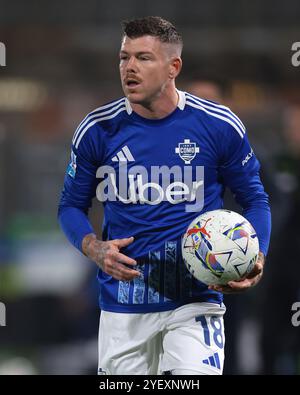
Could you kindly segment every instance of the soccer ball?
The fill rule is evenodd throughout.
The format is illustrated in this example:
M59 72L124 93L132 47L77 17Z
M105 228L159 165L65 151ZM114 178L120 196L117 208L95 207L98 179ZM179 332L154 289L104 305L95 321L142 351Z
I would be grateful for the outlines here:
M253 268L257 260L259 249L258 239L255 231L249 221L239 214L228 210L219 209L202 214L192 221L182 239L182 253L185 264L192 275L198 280L208 285L223 285L233 280L236 281L241 279L247 275Z

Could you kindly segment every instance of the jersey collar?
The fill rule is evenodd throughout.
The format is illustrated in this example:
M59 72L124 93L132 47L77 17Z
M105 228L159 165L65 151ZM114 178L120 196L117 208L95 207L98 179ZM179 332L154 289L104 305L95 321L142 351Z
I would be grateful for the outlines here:
M180 110L184 110L186 102L186 97L185 92L181 91L177 89L177 91L179 98L177 106Z
M180 110L184 110L186 102L186 97L184 92L177 89L176 90L178 94L178 101L177 106ZM130 103L128 99L126 97L125 100L125 104L127 113L130 115L132 112L133 111Z

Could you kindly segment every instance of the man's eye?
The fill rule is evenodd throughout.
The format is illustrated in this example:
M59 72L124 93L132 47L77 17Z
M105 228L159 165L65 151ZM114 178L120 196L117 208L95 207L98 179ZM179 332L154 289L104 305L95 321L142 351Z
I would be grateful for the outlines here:
M140 59L140 60L145 61L150 60L150 58L145 56L141 56Z

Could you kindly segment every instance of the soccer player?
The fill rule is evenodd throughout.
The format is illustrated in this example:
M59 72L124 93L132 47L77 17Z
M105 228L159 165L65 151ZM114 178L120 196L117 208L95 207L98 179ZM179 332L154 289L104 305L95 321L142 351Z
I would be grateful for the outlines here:
M59 208L59 219L63 230L71 243L99 266L100 298L99 361L99 374L222 374L224 360L224 338L222 293L233 293L243 291L257 284L261 277L270 237L270 213L268 199L259 176L259 164L248 141L244 126L238 117L226 107L194 96L176 89L175 80L182 68L181 54L183 45L181 36L171 23L159 17L146 17L124 23L124 31L120 52L120 76L125 97L104 105L87 115L76 129L72 142L71 162L68 167ZM186 269L181 256L181 238L190 222L202 212L222 208L222 198L225 186L230 188L243 208L243 215L253 224L260 242L260 255L255 267L246 279L223 286L207 286L193 278ZM88 210L95 195L104 204L103 240L98 240L88 218Z

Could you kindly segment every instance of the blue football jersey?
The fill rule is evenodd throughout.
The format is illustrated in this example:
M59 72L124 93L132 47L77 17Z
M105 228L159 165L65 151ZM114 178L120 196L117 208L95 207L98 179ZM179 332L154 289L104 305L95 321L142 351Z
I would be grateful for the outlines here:
M137 260L140 277L130 281L118 281L100 270L98 276L100 283L100 307L106 311L139 313L169 310L190 302L203 302L222 303L222 294L209 290L207 286L193 278L184 265L181 252L181 238L191 221L201 213L223 207L223 196L225 185L230 188L243 208L243 215L253 224L258 236L261 250L266 254L269 241L270 215L268 199L259 177L259 163L249 143L244 126L240 120L229 108L194 96L186 92L178 91L179 99L177 108L164 119L146 119L134 112L125 97L101 107L90 113L80 124L75 132L72 143L71 161L67 170L60 206L60 221L68 237L80 249L81 238L92 231L85 217L95 195L104 204L103 240L119 239L134 236L134 242L121 252ZM73 219L73 209L82 216Z

